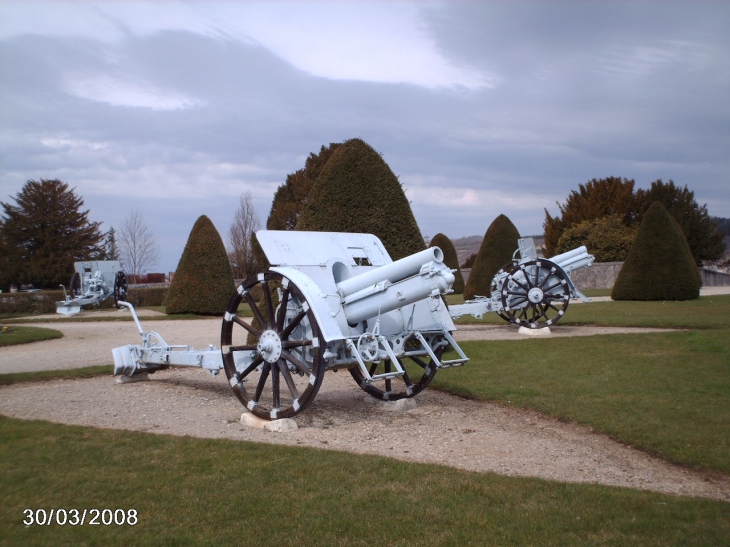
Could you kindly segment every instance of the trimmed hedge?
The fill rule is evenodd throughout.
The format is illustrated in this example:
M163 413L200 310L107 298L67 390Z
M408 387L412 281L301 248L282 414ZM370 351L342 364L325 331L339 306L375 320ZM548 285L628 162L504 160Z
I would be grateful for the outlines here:
M190 313L204 315L222 315L231 296L235 289L233 274L225 247L219 234L212 222L207 216L203 215L198 218L192 229L173 279L164 304L168 314L181 314Z
M518 247L519 232L509 218L501 213L491 224L486 232L464 290L464 299L471 299L477 296L489 296L491 292L491 282L496 272L503 266L511 262L514 252Z
M55 313L55 302L64 300L64 291L41 291L29 293L22 292L14 293L0 293L0 314L50 314ZM168 290L166 286L128 289L127 300L136 307L155 306L162 306ZM107 300L103 301L96 307L88 305L81 309L87 310L100 309L112 309L114 305L114 298L110 296Z
M308 196L306 205L302 211L295 230L361 233L370 233L378 236L394 261L425 249L425 244L407 199L399 181L387 164L375 150L360 139L351 139L339 146L327 162Z
M441 233L437 233L433 238L430 243L429 247L438 247L444 252L444 262L449 268L457 270L454 272L455 280L453 287L454 294L462 294L464 291L464 281L458 262L458 258L456 250L451 240L445 235Z
M653 203L644 215L635 240L614 284L611 297L615 300L638 300L642 301L687 300L698 298L701 285L701 278L687 241L680 228L659 201Z

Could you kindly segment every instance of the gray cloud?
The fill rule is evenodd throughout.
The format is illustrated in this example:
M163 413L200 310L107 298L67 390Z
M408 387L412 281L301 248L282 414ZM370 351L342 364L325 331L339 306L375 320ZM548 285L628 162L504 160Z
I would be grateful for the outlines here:
M322 145L360 136L378 150L404 184L424 235L443 232L452 237L483 233L497 214L506 213L524 234L540 233L545 207L554 212L571 190L592 177L626 176L644 187L659 177L688 185L715 216L730 216L727 152L730 147L728 8L719 3L697 4L503 3L459 2L421 9L422 24L438 51L459 69L494 76L495 87L426 86L317 77L278 57L263 42L242 39L240 34L184 28L140 32L116 19L114 39L94 38L93 33L58 35L21 33L0 38L0 201L18 192L27 178L62 178L84 197L92 219L117 226L132 209L140 209L163 246L162 270L174 270L192 224L200 214L208 214L225 237L240 192L252 190L257 211L265 222L275 188Z

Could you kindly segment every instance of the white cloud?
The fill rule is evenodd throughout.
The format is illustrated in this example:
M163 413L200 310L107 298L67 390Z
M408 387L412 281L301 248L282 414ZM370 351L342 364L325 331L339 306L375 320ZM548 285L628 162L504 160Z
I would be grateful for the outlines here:
M88 38L110 45L120 42L129 35L148 35L167 30L177 30L259 44L298 69L320 78L388 83L406 83L430 88L459 87L475 89L496 87L499 79L495 76L465 65L456 65L439 51L419 13L422 6L417 3L374 1L256 2L31 2L3 2L0 37L27 34ZM149 92L128 91L129 100L145 105L158 103ZM108 102L119 101L118 94L112 94Z
M97 76L84 78L71 76L67 78L64 87L67 92L78 97L94 101L106 103L114 106L137 107L166 111L184 109L200 106L204 103L198 100L170 90L163 90L149 85L116 78L111 76L101 75Z
M274 2L263 4L250 2L235 24L240 35L250 37L296 67L313 75L330 79L413 84L432 88L458 86L473 88L494 87L497 83L497 77L463 66L456 66L441 54L420 17L418 4L398 2ZM221 14L228 10L224 7Z

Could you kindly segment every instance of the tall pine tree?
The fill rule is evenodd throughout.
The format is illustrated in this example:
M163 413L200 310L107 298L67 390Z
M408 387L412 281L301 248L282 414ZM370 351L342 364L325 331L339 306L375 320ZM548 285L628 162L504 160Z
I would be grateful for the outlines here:
M32 284L39 288L57 288L59 284L66 284L73 272L73 262L98 258L100 250L98 246L103 237L99 230L100 223L88 221L88 210L81 210L84 202L67 184L57 179L40 179L40 181L29 180L15 197L16 205L1 202L4 214L0 219L0 285L5 286L13 282Z

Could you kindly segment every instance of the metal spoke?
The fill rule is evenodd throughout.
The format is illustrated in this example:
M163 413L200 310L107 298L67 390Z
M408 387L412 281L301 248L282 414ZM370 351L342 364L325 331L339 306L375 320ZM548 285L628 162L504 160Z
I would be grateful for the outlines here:
M299 370L305 375L309 375L312 371L307 367L298 359L291 353L289 351L282 349L281 355L285 359L290 362Z
M276 324L276 328L277 332L282 332L288 304L290 292L290 290L288 286L284 288L279 306L279 312L277 318Z
M269 285L269 281L265 279L262 283L262 287L264 295L266 308L267 308L266 322L267 328L271 329L274 325L274 312L275 312L272 301L271 293Z
M242 351L250 351L255 350L257 349L257 345L244 345L242 346L230 346L228 349L229 352Z
M266 323L259 309L257 304L249 293L247 291L244 297L249 305L255 318L258 322L262 329L265 328Z
M276 363L271 366L272 371L271 375L272 383L272 390L273 402L272 406L275 410L280 408L280 370Z
M529 292L529 289L533 288L533 286L530 280L530 276L525 267L520 268L523 273L525 281L527 284L527 289Z
M384 363L384 369L385 373L387 373L391 372L391 363L390 359L386 359ZM387 393L388 392L392 391L391 378L390 380L389 378L385 380L385 385Z
M259 401L260 398L271 370L271 366L270 363L266 362L263 367L261 373L256 389L253 399L255 401Z
M253 326L236 316L235 315L232 321L245 329L255 337L260 338L261 332L257 331Z
M418 357L414 356L409 356L409 358L422 368L425 369L429 366L425 363L425 362Z
M298 399L300 396L299 392L296 387L290 371L289 370L287 364L283 360L279 360L278 367L282 374L286 383L290 393L293 399Z
M237 375L238 378L242 379L247 376L260 365L264 361L263 357L259 355L252 362L245 370Z
M286 340L282 341L282 347L287 349L291 349L298 348L306 346L312 346L312 339L305 339L303 340Z
M296 328L306 315L307 311L303 310L302 309L292 321L280 334L280 338L283 340L287 339L291 333Z

